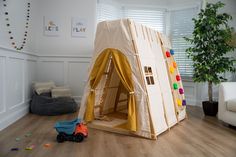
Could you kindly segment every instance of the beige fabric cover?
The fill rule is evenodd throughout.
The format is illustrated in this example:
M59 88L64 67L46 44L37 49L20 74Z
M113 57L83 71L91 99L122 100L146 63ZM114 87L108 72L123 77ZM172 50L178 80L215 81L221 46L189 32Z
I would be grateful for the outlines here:
M65 97L71 97L72 96L71 89L64 87L56 87L51 90L51 94L52 98Z
M176 116L175 111L172 93L167 73L168 70L165 64L165 59L163 55L160 42L158 39L158 33L151 29L128 19L120 19L122 20L108 21L101 22L97 25L97 29L93 56L90 64L89 75L97 58L105 49L110 48L116 49L122 52L127 58L132 70L132 77L134 85L134 91L137 107L137 123L138 127L136 132L130 132L131 134L135 134L143 137L155 139L157 135L162 133L172 126L178 123L178 122L186 117L186 112L185 107L178 117ZM82 98L78 117L82 119L84 118L88 96L91 90L90 84L88 79L84 90L84 94ZM104 110L112 108L115 101L115 95L117 91L114 89L106 95L104 102ZM99 106L105 84L105 74L95 90L96 97L95 106ZM145 67L151 67L155 84L151 85L148 85L146 80ZM114 73L111 78L111 82L108 86L117 86L117 81L113 77ZM111 129L116 130L111 125Z
M50 82L35 82L33 85L33 87L37 94L39 94L39 95L46 92L50 92L52 88L56 87L55 86L55 83L52 81L48 81Z
M236 99L232 99L230 100L229 100L226 102L227 110L231 111L236 112Z

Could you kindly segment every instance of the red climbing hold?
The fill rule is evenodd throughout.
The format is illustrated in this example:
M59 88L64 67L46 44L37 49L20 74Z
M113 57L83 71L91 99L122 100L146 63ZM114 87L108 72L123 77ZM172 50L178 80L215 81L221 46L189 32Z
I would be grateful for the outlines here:
M176 80L178 81L182 80L181 79L180 75L176 75Z
M171 55L169 51L166 51L166 57L170 57Z

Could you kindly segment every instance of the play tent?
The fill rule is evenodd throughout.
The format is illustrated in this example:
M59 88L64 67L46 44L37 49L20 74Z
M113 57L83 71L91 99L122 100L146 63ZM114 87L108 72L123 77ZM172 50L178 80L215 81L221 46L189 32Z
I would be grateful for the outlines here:
M149 28L135 22L129 19L123 19L112 21L105 21L98 24L97 29L95 43L95 49L89 70L89 74L80 106L79 117L83 119L90 127L126 134L131 134L153 139L156 139L158 135L170 128L186 117L186 102L184 98L183 88L177 67L173 57L174 51L170 49L171 47L169 40L163 35Z

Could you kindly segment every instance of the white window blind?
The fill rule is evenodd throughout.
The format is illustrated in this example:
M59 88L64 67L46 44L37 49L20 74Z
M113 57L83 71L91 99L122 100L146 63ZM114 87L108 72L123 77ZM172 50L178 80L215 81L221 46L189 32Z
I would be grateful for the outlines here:
M144 8L131 8L123 7L122 9L122 13L124 18L128 18L132 19L137 22L147 26L155 30L159 31L163 33L165 30L165 15L166 11L163 9Z
M187 42L182 38L185 37L191 37L194 27L194 22L193 24L192 18L196 17L198 12L198 8L197 7L195 8L185 9L183 10L171 11L171 33L170 31L172 46L175 51L175 57L177 64L178 62L178 67L181 75L184 77L192 77L193 73L192 60L187 57L187 53L185 51L187 48L191 46L189 42Z
M104 3L98 2L97 7L97 22L99 22L107 20L112 20L119 19L120 17L120 13L121 9L117 6L115 5L117 4L109 3Z
M159 31L163 33L165 30L165 13L166 13L165 9L160 9L146 8L138 8L128 7L122 6L112 1L111 2L99 0L97 6L97 21L100 22L106 20L113 20L121 18L130 18L137 22L142 24Z

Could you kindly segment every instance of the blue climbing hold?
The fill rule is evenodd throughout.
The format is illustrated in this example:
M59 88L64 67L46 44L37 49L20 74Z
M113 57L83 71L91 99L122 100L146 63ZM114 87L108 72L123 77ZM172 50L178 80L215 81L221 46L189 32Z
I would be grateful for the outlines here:
M171 55L174 55L174 51L175 50L171 49L170 50Z

